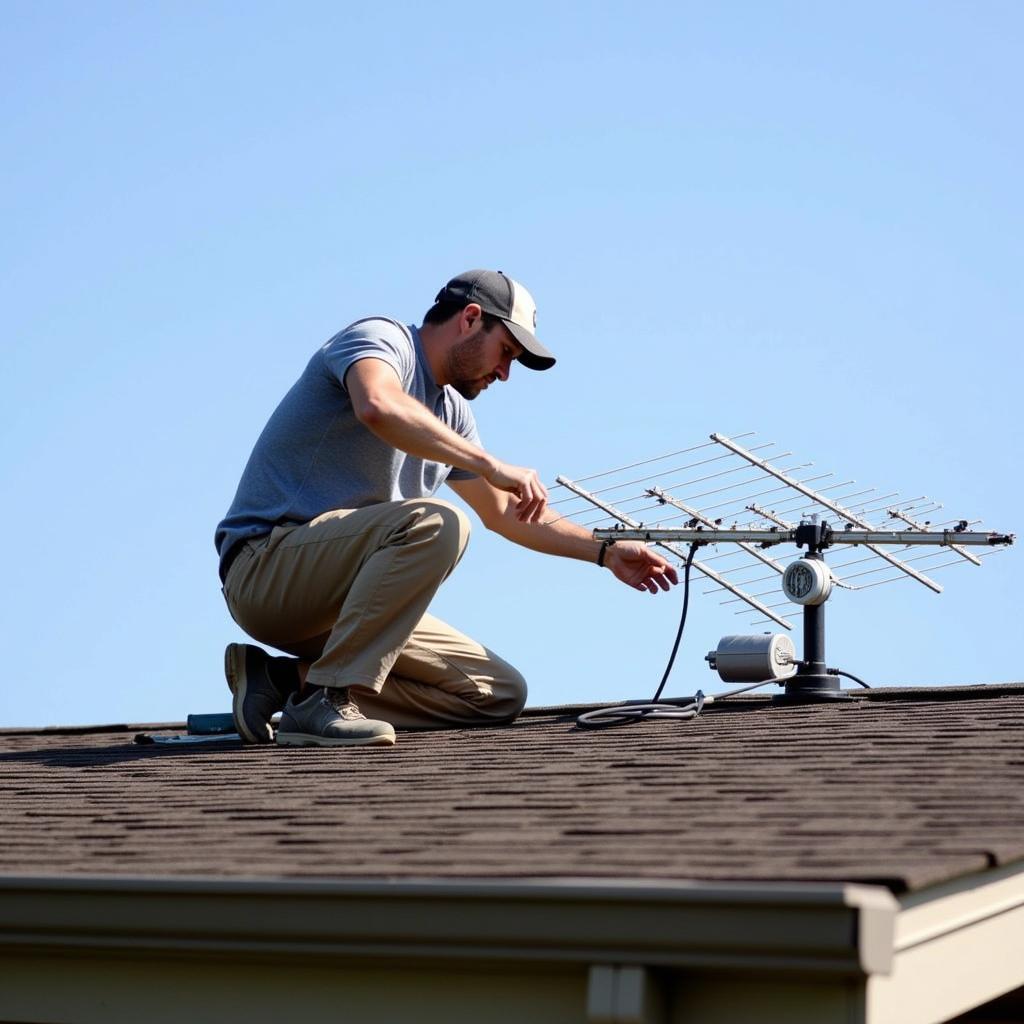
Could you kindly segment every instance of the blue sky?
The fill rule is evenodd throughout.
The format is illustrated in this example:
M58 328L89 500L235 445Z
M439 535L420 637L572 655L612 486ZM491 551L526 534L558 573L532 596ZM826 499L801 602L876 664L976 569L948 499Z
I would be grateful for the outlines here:
M212 539L258 431L317 346L352 319L379 312L416 322L446 278L472 266L498 267L524 282L539 302L538 334L560 359L549 374L515 370L509 383L482 396L474 408L487 446L505 460L572 477L702 441L711 431L748 431L880 490L936 496L950 513L1013 532L1021 522L1019 382L1022 365L1021 6L1014 3L529 4L484 9L442 4L47 4L7 3L0 38L2 221L0 244L2 494L7 536L0 613L6 680L0 694L0 725L173 720L230 706L220 667L223 644L242 637L222 606ZM522 667L535 704L648 696L671 647L681 594L644 598L592 567L519 550L480 529L433 609ZM829 660L877 684L992 682L1022 678L1017 549L984 564L943 571L941 597L909 582L843 596L829 604ZM702 659L722 635L749 628L697 589L670 693L717 688Z

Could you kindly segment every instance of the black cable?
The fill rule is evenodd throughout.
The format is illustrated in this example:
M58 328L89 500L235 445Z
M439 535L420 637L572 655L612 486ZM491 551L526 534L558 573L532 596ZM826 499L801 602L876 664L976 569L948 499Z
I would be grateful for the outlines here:
M684 582L683 605L679 625L670 656L660 683L650 703L657 703L671 672L684 630L688 609L690 586L690 575L692 564L698 545L695 541L690 547L684 566Z
M863 687L868 689L872 688L871 686L856 676L846 671L835 668L826 668L826 674L832 674L846 677L856 682Z
M596 709L579 715L576 720L577 727L584 730L600 729L629 724L654 717L687 720L699 715L705 705L769 683L777 683L778 679L770 679L740 687L714 697L705 695L700 689L692 698L673 698L661 700L661 695L671 672L681 641L688 612L690 571L696 550L699 545L695 542L691 546L684 566L683 603L679 626L668 662L657 690L651 701L630 701L620 704Z
M679 625L670 656L660 683L651 702L639 701L628 702L624 705L599 709L579 715L576 722L578 729L595 729L630 724L650 716L652 705L659 704L659 699L670 674L682 638L688 611L691 566L698 545L695 541L690 547L684 566L683 591L683 603ZM692 715L684 713L690 708L685 708L674 713L671 717L691 717L698 713L704 702L704 695L699 692L694 699L695 705Z

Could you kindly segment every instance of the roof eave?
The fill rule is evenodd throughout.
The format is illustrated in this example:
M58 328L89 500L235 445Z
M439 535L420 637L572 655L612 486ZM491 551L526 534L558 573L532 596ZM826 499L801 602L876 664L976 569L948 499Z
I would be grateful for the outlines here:
M891 969L898 901L884 887L837 884L662 882L629 883L610 879L539 879L383 881L104 877L8 877L0 879L0 947L53 952L94 949L204 956L208 954L392 958L433 960L607 963L673 967L767 969L863 976Z

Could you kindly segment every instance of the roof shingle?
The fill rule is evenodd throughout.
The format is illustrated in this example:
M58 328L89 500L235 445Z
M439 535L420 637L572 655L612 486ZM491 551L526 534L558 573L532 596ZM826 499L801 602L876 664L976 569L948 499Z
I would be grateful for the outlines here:
M101 731L15 730L0 733L0 787L6 816L0 873L294 878L557 877L768 881L879 882L900 893L1024 858L1024 685L873 691L862 701L826 706L773 706L765 697L738 698L714 705L690 723L652 722L599 732L579 732L571 708L531 709L513 727L401 733L395 748L281 749L275 747L134 745L122 726Z

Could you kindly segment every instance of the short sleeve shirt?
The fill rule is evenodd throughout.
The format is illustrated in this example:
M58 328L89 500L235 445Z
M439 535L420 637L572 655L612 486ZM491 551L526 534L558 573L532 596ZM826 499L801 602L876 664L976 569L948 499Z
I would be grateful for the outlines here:
M347 370L359 360L370 358L384 361L395 370L405 392L425 405L437 418L473 444L480 445L476 424L467 400L448 386L438 386L426 360L417 328L387 318L373 317L356 321L330 339L317 353L275 410L256 443L244 471L231 508L216 530L216 544L222 559L239 541L264 534L280 523L306 522L329 510L364 507L375 503L432 496L446 479L472 479L474 473L413 456L388 445L357 420L345 383Z

